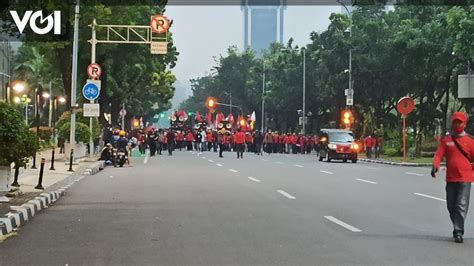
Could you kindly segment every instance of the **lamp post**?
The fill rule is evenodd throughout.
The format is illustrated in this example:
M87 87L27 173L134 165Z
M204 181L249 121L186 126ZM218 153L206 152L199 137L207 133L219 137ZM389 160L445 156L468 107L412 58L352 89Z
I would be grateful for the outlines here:
M232 114L232 105L233 107L232 102L232 93L224 91L224 95L225 94L229 96L230 105L229 106L229 110L230 108L229 114Z
M14 102L17 104L21 104L25 105L25 122L28 127L28 107L31 100L27 95L23 95L21 98L17 96L14 98Z
M349 76L349 81L347 95L346 94L347 99L353 99L353 95L352 76L352 47L349 47L349 70L348 68ZM353 25L352 18L352 14L350 10L347 7L341 0L337 0L344 8L348 14L349 19L350 21L350 25L348 29L345 31L349 33L349 37L352 41L352 23ZM346 100L346 105L348 106L352 106L354 102L350 101L350 102Z
M264 107L265 109L265 97L264 99L265 93L265 81L266 77L265 72L265 60L262 60L263 62L262 80L262 109L261 120L262 118L261 126L261 130L262 134L264 132L265 114Z
M306 50L303 46L302 50L303 54L303 108L303 123L302 132L304 136L306 133L306 106L305 102L306 92Z
M38 143L39 141L39 136L40 118L39 109L40 99L40 95L41 91L37 86L35 89L35 106L36 126L36 139ZM31 168L32 169L36 169L36 152L33 158L33 164ZM50 98L50 94L46 92L44 92L41 96L45 99L46 99Z
M56 119L56 110L57 102L64 103L66 102L66 99L64 97L60 96L55 96L52 101L51 116L52 136L54 143L58 143L56 141L55 127ZM55 144L52 149L51 166L49 170L55 170L54 165L54 160L55 150L56 144Z
M306 111L305 113L306 105L305 101L306 95L306 48L304 47L301 48L302 54L302 63L303 67L302 82L303 98L302 107L302 120L303 118L302 133L305 134L306 132ZM281 49L281 51L288 51L288 49L284 48Z

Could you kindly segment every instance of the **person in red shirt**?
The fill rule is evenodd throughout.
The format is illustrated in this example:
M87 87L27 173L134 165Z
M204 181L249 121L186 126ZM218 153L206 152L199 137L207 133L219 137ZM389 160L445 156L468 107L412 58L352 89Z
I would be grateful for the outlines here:
M446 157L446 192L447 206L454 229L453 234L454 241L461 244L463 241L465 219L468 211L469 202L470 198L471 184L474 180L473 171L474 145L474 141L472 137L465 133L467 118L465 114L461 112L455 112L452 116L451 120L452 124L452 133L446 136L442 139L433 159L433 163L431 172L431 176L435 178L440 166L443 157Z
M237 159L241 158L242 160L243 156L243 152L245 141L245 134L241 131L240 127L235 134L234 137L234 143L236 148L237 154Z
M372 154L373 142L372 138L369 134L364 140L364 144L368 160L372 158Z
M251 135L248 131L246 134L245 140L247 148L247 152L253 152L254 148L253 150L253 138L252 133Z
M206 135L206 139L208 147L208 151L211 151L212 147L213 147L214 137L211 130L208 130L207 134Z
M183 135L182 131L178 131L176 138L178 145L179 150L181 151L183 147L184 137L184 133Z
M295 133L293 133L293 134L290 138L291 143L292 151L293 154L297 154L297 137Z
M193 150L193 146L194 136L191 131L188 131L187 136L186 134L186 139L187 149L188 151L192 151Z
M288 154L290 150L290 145L291 143L289 135L290 134L286 134L284 137L283 142L285 146L284 151L284 153Z

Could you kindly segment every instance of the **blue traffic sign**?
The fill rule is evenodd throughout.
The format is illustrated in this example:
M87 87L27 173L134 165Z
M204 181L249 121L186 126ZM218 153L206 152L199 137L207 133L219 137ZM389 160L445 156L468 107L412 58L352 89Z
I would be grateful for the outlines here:
M100 89L99 88L96 84L92 83L87 83L83 88L83 95L86 99L91 101L97 99L100 93Z

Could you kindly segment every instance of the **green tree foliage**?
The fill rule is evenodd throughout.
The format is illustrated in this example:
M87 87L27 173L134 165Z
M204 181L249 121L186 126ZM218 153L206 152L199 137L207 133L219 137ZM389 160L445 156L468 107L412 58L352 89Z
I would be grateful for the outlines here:
M175 66L178 53L173 43L173 34L169 32L168 55L150 55L150 45L124 44L97 44L96 62L103 67L102 88L99 100L101 107L101 123L106 124L103 113L112 113L112 124L116 124L119 120L118 113L124 103L127 110L127 120L133 116L144 117L144 121L149 121L155 114L170 108L170 101L174 93L173 85L175 78L170 70ZM38 42L38 36L27 35L15 58L17 67L15 72L16 78L27 80L31 88L40 87L46 87L52 80L55 95L66 94L68 102L66 106L70 106L71 93L72 37L74 17L73 7L66 2L54 0L41 1L41 9L47 12L55 10L63 10L65 14L69 14L66 23L66 29L70 34L68 39L64 41ZM95 17L99 25L149 25L149 20L152 15L165 13L165 5L113 5L107 6L99 4L93 5L89 4L81 6L81 16L79 28L79 50L77 96L78 102L85 102L80 91L86 80L86 69L91 60L91 46L88 41L91 37L91 30L89 26ZM9 9L15 9L21 13L26 6L19 4L12 3ZM97 38L105 39L106 34L103 28L97 28ZM16 30L13 25L4 25L13 35Z
M33 133L27 128L21 115L13 106L0 101L0 166L8 166L12 163L19 165L23 165L23 158L32 156L38 150L38 141L34 133Z
M70 125L70 118L71 114L68 110L61 115L61 116L57 122L56 127L59 131L60 136L67 136L67 137L63 139L69 139ZM85 126L87 127L87 131L90 131L89 126L90 122L90 118L89 117L85 117L84 118L82 109L78 109L77 111L76 109L76 121L77 123L81 123ZM100 133L99 123L97 118L93 118L93 129L92 133L93 138L99 137ZM64 124L69 124L69 127L65 127ZM88 137L86 142L88 143L89 140ZM64 132L64 129L66 129L67 133Z
M434 118L442 118L444 126L457 97L457 75L468 72L474 56L472 41L474 29L474 8L470 6L456 6L428 5L424 6L400 5L389 11L378 5L363 5L354 9L352 23L345 14L331 14L328 29L320 33L313 32L310 36L310 43L304 47L306 51L306 109L314 114L309 120L308 131L316 132L319 128L340 124L341 110L346 107L344 90L349 87L348 80L349 50L352 49L352 74L355 105L352 109L356 119L353 127L359 137L380 130L380 125L400 131L401 119L395 108L399 98L408 95L416 100L416 110L408 116L407 124L413 129L416 146L415 151L419 156L422 140L435 132ZM203 109L204 99L211 95L228 103L228 97L222 91L232 92L234 102L238 102L249 113L256 110L258 124L261 120L262 78L264 63L266 78L265 108L268 128L281 131L297 129L298 117L296 111L302 107L302 47L294 46L291 39L286 45L272 44L261 58L257 58L249 51L240 52L233 47L229 49L226 55L220 57L210 75L192 80L193 95L181 106L198 110ZM352 38L348 33L348 28L352 28ZM458 110L461 103L456 101Z

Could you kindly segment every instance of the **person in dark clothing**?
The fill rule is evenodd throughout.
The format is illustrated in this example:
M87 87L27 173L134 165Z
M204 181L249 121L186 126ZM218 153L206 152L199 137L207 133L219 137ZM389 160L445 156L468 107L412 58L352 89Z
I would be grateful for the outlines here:
M115 163L113 163L115 158L113 156L113 148L111 144L109 142L103 149L101 152L99 160L102 160L106 162L104 163L108 165L112 165Z
M220 130L222 131L219 131L218 137L219 151L219 157L222 158L223 158L223 152L225 149L225 145L226 139L224 134L225 130Z
M172 129L166 134L167 142L168 153L171 157L174 147L176 143L176 136Z
M263 138L264 138L261 132L259 131L257 131L254 138L255 148L256 149L255 151L257 155L263 155L262 148L263 142Z
M148 139L147 137L148 144L150 151L150 155L151 157L155 156L156 152L156 144L155 140L156 136L154 132L155 131L151 131L149 132L148 133Z

